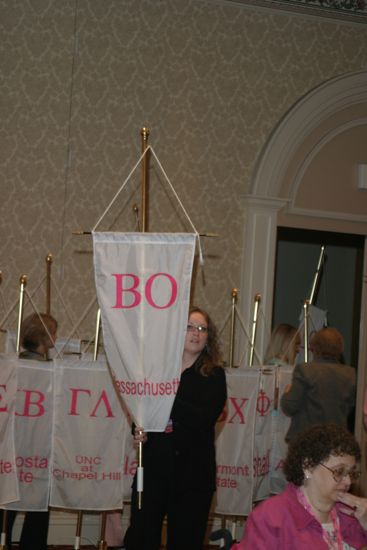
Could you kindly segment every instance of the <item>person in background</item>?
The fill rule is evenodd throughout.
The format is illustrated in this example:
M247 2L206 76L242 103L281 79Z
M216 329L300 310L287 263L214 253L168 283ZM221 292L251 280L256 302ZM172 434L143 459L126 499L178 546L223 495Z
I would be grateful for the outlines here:
M19 354L19 358L42 362L48 360L48 351L54 347L54 343L56 339L57 326L57 322L51 315L43 313L34 313L24 319L21 326L20 337L20 342L22 350ZM47 544L49 521L49 511L41 512L30 511L25 513L24 521L19 542L19 550L47 550ZM7 546L8 550L12 550L11 534L17 511L8 511L7 512Z
M273 330L268 345L265 356L264 364L272 366L275 379L275 383L272 416L273 420L272 430L279 433L279 437L274 437L272 448L272 453L274 461L278 462L285 457L287 445L282 434L286 431L289 424L289 419L280 414L280 397L285 385L291 380L292 372L301 343L301 339L299 331L293 326L289 324L283 323L278 325ZM286 482L281 468L274 467L271 480L271 491L277 493L281 491L285 486Z
M355 405L356 378L355 369L340 362L343 351L344 343L342 335L334 328L328 327L315 332L311 339L310 344L314 359L309 363L296 365L294 370L291 384L282 396L280 401L282 410L286 415L291 417L291 424L286 436L286 441L291 441L294 436L310 425L325 423L334 423L346 428L348 427L348 418Z
M19 354L19 358L24 359L31 359L41 361L48 361L48 351L53 348L56 340L57 327L58 325L56 320L51 315L44 313L34 313L24 319L21 326L20 338L20 342L22 350Z
M242 540L230 550L327 550L359 550L367 544L367 500L348 493L352 483L357 480L360 474L357 463L360 459L360 448L353 435L345 429L333 424L312 426L297 436L289 447L284 469L288 484L283 493L268 499L256 506L247 519Z
M164 518L167 514L167 550L201 550L203 546L210 506L216 485L215 438L215 424L224 407L227 398L226 379L220 356L216 329L208 314L202 309L195 307L190 309L183 350L181 379L173 405L170 419L165 432L144 433L140 428L135 428L135 443L143 442L144 484L141 510L138 509L136 485L134 478L131 509L131 522L124 540L126 550L158 550L161 546L161 532Z
M279 324L273 329L265 355L264 364L269 365L293 365L297 356L301 342L300 336L298 330L290 324Z

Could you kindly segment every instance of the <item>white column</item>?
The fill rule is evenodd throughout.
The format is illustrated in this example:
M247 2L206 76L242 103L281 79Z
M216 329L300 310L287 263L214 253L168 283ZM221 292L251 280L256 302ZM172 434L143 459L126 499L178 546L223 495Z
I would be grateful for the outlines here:
M246 196L245 202L244 252L241 268L241 278L238 308L250 335L251 331L255 295L259 293L261 297L259 318L257 328L256 349L263 358L269 335L269 331L271 326L275 269L277 226L277 213L288 201L284 199L270 198L262 198L251 196ZM254 364L259 364L255 355Z

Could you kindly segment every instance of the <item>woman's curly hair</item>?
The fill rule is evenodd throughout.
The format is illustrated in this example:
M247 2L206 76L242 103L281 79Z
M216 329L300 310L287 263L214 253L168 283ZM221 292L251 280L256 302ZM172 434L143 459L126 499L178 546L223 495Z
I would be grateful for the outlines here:
M208 313L204 310L196 306L191 306L189 310L189 318L192 313L200 313L204 317L207 324L208 330L208 336L206 345L201 355L201 359L202 359L200 371L203 375L209 375L214 367L218 366L222 366L222 361L219 343L216 326L215 326Z
M315 467L322 462L326 461L330 456L338 456L349 455L355 457L357 462L360 460L361 454L359 445L353 435L344 428L335 424L321 424L310 427L299 434L289 446L287 455L284 466L284 472L287 480L298 486L302 485L305 477L304 470Z

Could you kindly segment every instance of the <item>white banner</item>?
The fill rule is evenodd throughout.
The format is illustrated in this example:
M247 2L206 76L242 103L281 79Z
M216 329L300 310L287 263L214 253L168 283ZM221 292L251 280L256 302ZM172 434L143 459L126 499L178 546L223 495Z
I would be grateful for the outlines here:
M53 362L43 362L21 359L13 359L16 363L18 385L16 391L16 399L14 423L14 433L16 460L16 471L19 484L19 501L7 505L6 509L44 511L48 508L49 492L52 423L53 419Z
M136 424L148 431L163 431L167 424L180 377L185 332L188 314L190 287L196 236L189 234L163 234L141 233L120 234L114 233L93 233L95 277L97 293L101 314L105 349L120 393L127 405Z
M270 461L273 436L272 427L272 413L274 401L275 382L274 369L263 367L260 371L260 375L259 392L257 397L254 445L254 491L253 495L254 501L262 500L268 497L270 493Z
M117 508L122 508L125 434L128 430L127 420L120 403L104 360L98 361L55 361L55 408L54 445L50 506L72 508L84 510L107 510Z
M254 478L253 474L254 454L254 433L256 414L255 415L259 386L259 370L255 368L240 367L235 369L228 369L226 373L228 397L226 411L221 420L224 421L217 439L217 494L216 513L236 515L247 515L252 507L252 499Z
M270 494L279 492L284 488L285 480L282 468L287 449L284 438L289 426L289 420L279 409L278 395L282 393L291 376L291 367L242 367L227 370L228 399L225 412L217 423L217 488L215 513L236 516L246 516L252 511L253 502L267 498Z
M287 444L285 441L285 436L289 428L291 418L286 416L282 411L280 405L280 398L284 392L285 388L291 381L294 367L286 365L273 367L275 379L275 401L272 412L272 429L273 435L271 455L271 461L270 494L278 493L282 492L286 485L286 481L283 470L283 465L287 450Z
M19 499L19 493L16 469L14 437L14 419L17 382L17 371L16 366L17 358L13 358L8 355L0 354L0 505L6 504Z

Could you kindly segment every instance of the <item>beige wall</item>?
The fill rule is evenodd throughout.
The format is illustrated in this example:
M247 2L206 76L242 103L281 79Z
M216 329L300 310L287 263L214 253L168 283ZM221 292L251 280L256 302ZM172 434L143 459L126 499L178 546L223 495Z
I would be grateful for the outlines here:
M219 238L205 240L205 276L196 276L194 301L209 309L220 326L230 307L232 286L239 286L245 217L241 198L249 189L255 162L270 132L288 109L308 91L334 76L364 68L367 61L367 35L365 26L307 17L218 1L190 0L39 0L35 1L4 0L0 8L0 24L2 37L0 127L1 226L0 267L3 273L2 290L7 311L17 298L19 275L29 274L28 291L34 290L45 273L45 255L52 251L54 279L74 320L79 319L94 296L90 236L72 236L72 230L92 228L140 155L140 126L151 127L150 142L199 232L218 232ZM156 168L151 172L151 199L150 230L179 232L188 228L177 219L177 211L162 190ZM101 228L105 229L119 213L114 229L135 230L132 206L137 199L138 176ZM62 332L68 333L71 324L54 293L54 312L61 320ZM94 309L80 329L83 336L89 336L94 327ZM15 311L5 325L15 325ZM43 298L38 291L39 308L43 309Z

